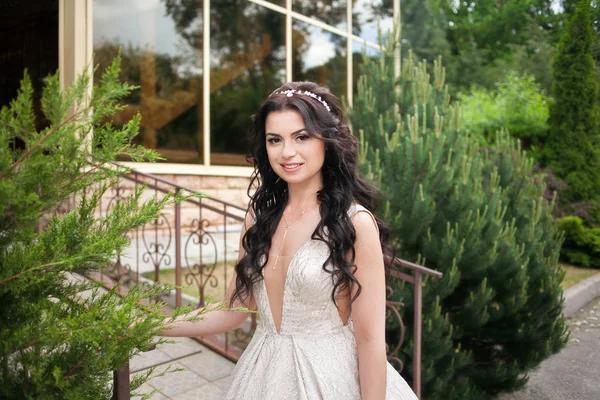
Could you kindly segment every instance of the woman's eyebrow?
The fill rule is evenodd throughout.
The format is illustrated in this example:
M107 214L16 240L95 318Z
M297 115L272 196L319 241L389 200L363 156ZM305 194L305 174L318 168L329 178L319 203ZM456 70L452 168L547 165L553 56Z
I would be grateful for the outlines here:
M302 128L298 130L290 133L290 135L295 135L304 131L307 131L307 128ZM274 136L281 137L281 135L276 133L268 132L267 131L266 135L270 135Z

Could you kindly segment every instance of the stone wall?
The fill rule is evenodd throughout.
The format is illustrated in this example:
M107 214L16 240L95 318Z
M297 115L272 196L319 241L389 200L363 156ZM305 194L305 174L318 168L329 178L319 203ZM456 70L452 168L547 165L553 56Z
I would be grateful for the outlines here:
M176 184L199 192L207 194L216 199L224 201L247 209L249 199L247 195L247 190L250 182L250 178L236 177L202 176L181 175L157 175Z

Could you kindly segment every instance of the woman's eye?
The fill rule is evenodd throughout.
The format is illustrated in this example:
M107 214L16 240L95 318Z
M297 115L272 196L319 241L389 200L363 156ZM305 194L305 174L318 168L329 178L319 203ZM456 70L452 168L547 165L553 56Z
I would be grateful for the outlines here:
M276 144L280 142L280 139L278 138L271 138L267 139L267 141L269 144Z
M298 135L296 139L302 141L304 141L310 138L309 137L308 135Z

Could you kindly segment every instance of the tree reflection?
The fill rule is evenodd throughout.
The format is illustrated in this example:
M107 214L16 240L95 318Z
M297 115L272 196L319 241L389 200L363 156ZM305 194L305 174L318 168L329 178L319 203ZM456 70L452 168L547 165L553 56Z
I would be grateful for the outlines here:
M214 153L245 154L249 147L246 133L250 125L250 117L258 107L261 101L285 80L285 20L282 15L244 0L226 0L212 3L210 12L211 100L211 149ZM163 0L166 8L166 14L174 20L177 32L187 41L190 46L204 48L202 16L196 11L199 2L180 0ZM212 161L225 164L238 163L243 159L237 156L237 161L231 157L220 158L215 154Z
M138 112L142 114L141 129L141 135L136 139L148 148L169 149L187 149L196 147L193 138L197 129L194 116L189 113L190 109L196 105L200 97L198 88L199 78L179 73L182 63L180 58L143 49L129 45L124 47L118 42L105 42L95 48L95 60L99 67L96 71L95 80L100 79L100 72L118 53L122 49L121 79L132 85L140 86L140 90L134 92L124 100L126 107L114 116L113 121L114 125L122 125Z
M127 107L116 116L114 123L119 125L139 111L142 116L142 141L145 146L156 149L171 162L202 162L204 135L202 83L202 51L210 51L210 88L211 164L244 165L243 156L248 150L247 132L250 125L250 117L268 95L285 81L285 17L281 14L245 0L222 0L210 2L210 49L203 42L203 13L201 0L160 0L161 14L173 22L170 29L174 29L180 41L177 46L178 56L129 45L122 49L122 79L141 88L126 99ZM306 55L310 45L310 25L294 23L292 60L294 79L311 79L327 86L338 95L346 94L346 70L345 38L329 33L324 33L336 50L322 65L307 64ZM344 1L331 2L326 8L319 2L299 0L294 3L294 10L310 16L316 16L335 26L346 19L346 5ZM95 47L96 61L102 69L117 53L122 44L119 40L100 43Z

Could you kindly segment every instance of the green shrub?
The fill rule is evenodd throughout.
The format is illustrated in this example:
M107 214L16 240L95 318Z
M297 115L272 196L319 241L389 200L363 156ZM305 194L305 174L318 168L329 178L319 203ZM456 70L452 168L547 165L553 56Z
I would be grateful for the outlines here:
M112 397L112 371L119 369L132 355L150 347L157 332L163 329L162 303L142 305L139 300L150 300L166 290L160 285L145 289L137 287L121 298L117 285L107 293L100 291L101 283L93 280L69 279L96 273L114 260L128 243L127 232L155 220L164 206L182 198L169 196L141 202L141 189L120 202L104 216L96 216L95 209L103 193L115 179L128 170L106 163L121 153L137 160L156 159L156 153L130 144L132 139L138 132L139 115L119 129L103 122L119 108L118 102L134 88L118 81L119 57L103 73L101 82L90 91L91 81L89 74L84 74L66 90L60 90L58 74L48 77L41 98L41 108L49 126L39 131L35 129L34 96L31 80L25 75L17 98L0 110L0 305L0 399L108 399ZM74 209L61 216L56 214L57 208L73 198L77 199ZM147 373L132 381L133 390L149 377ZM26 148L15 148L9 144L19 138ZM93 156L85 152L87 145L95 149ZM41 228L40 219L48 217L47 225ZM91 189L89 195L81 195L85 188ZM83 291L89 291L89 298L82 297Z
M459 106L450 102L440 59L436 61L434 70L429 73L425 62L418 63L410 56L403 60L400 77L395 76L394 46L389 39L379 60L365 58L354 102L348 112L354 131L360 135L360 158L366 177L382 189L384 201L379 211L388 222L400 257L443 272L443 280L427 279L423 291L423 333L422 386L424 399L482 399L499 392L517 389L527 381L527 372L564 346L566 340L561 283L563 276L558 260L562 238L552 214L553 203L544 199L544 184L535 179L532 160L521 150L519 142L501 130L492 146L483 148L461 129ZM393 299L404 303L403 316L407 324L408 344L412 343L412 285L396 284ZM388 324L388 342L393 348L399 335L396 325ZM403 357L409 376L412 358L411 349L406 347Z
M593 55L594 28L590 0L581 0L576 3L576 9L567 25L565 32L558 46L558 51L553 63L554 77L553 93L554 101L550 109L549 128L541 159L544 166L549 167L556 176L568 184L561 196L572 202L579 202L591 200L600 200L600 110L598 106L598 84L596 79Z
M559 228L564 232L565 240L561 252L561 258L565 261L572 264L579 265L587 267L600 268L600 228L592 228L586 227L582 219L575 216L567 216L559 220Z
M489 91L484 89L472 88L468 94L459 94L458 98L461 104L462 118L462 128L471 132L475 136L480 138L482 143L494 143L496 132L506 128L514 136L522 140L526 149L539 145L540 140L546 135L548 127L549 107L547 98L532 76L526 74L521 76L514 73L506 74L505 81L498 83L495 91Z

